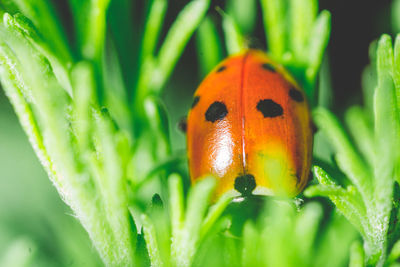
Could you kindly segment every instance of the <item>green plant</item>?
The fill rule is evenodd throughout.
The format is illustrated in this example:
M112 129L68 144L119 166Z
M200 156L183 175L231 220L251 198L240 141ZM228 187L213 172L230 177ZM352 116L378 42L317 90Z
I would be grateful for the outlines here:
M131 180L132 188L141 181L140 172L133 174L127 170L136 164L134 155L142 155L141 162L147 154L148 160L139 167L146 171L170 153L167 130L162 106L157 99L186 43L208 8L209 1L198 0L191 2L184 8L171 28L159 50L155 50L167 1L152 1L149 7L149 13L141 44L136 44L137 51L118 51L141 58L136 67L136 79L129 85L124 80L124 73L119 66L115 47L120 45L118 37L127 33L119 31L115 39L106 34L106 12L108 8L115 13L110 24L117 28L118 11L129 10L129 1L111 3L107 1L70 1L77 29L78 49L72 52L58 20L48 1L27 1L2 2L0 12L2 19L0 27L1 42L0 46L1 76L3 87L13 106L35 151L61 196L84 226L105 264L110 265L133 265L135 261L136 230L133 226L128 207L130 201L127 183ZM127 88L133 85L135 89L131 93ZM124 32L131 29L123 27Z
M266 34L268 49L268 54L276 61L288 68L305 90L310 101L314 106L316 97L316 80L328 42L330 33L330 13L325 10L318 14L318 2L311 0L293 1L295 0L261 0L260 3L262 8L264 27ZM227 54L230 55L241 51L246 48L246 39L244 34L249 34L254 26L254 19L256 12L254 9L247 12L248 16L243 16L243 18L236 18L243 1L237 0L230 0L228 5L230 13L226 14L222 12L223 20L222 24L224 32ZM221 42L214 27L208 18L200 27L198 37L198 42L199 60L203 70L203 75L205 74L221 60ZM251 7L254 4L249 4L247 8Z
M321 205L317 203L308 203L299 211L294 203L287 199L269 199L266 205L259 206L261 199L248 199L245 203L230 204L232 197L225 195L206 212L209 199L215 185L214 180L210 178L203 180L191 188L186 201L182 197L182 185L180 177L174 175L169 178L169 201L165 206L159 197L155 196L150 207L143 213L137 213L132 210L137 222L143 226L143 233L151 266L316 266L327 265L326 260L331 258L331 266L338 266L346 264L349 246L356 236L354 229L338 213L333 213L328 227L323 227L321 221L324 214ZM335 246L339 239L343 246ZM254 215L255 211L261 215ZM252 211L247 210L253 206Z
M228 195L211 202L215 181L211 176L189 188L185 158L178 153L171 143L168 114L161 95L190 37L196 30L196 44L201 75L205 75L225 56L247 49L248 37L254 32L258 3L261 8L269 56L289 69L304 89L313 108L321 104L321 97L317 97L317 78L322 64L321 82L329 83L326 66L322 62L330 32L330 12L318 12L318 0L248 0L228 0L225 9L217 8L218 15L208 12L210 0L192 0L184 7L168 29L163 29L168 0L153 0L146 2L144 20L137 19L132 11L134 3L128 0L115 1L99 0L87 1L69 0L74 28L72 45L51 3L45 0L0 1L0 77L2 85L37 155L59 193L86 229L105 266L122 266L344 266L350 259L350 266L395 264L400 254L399 236L400 154L395 148L399 147L400 111L399 36L393 48L389 37L384 35L378 43L371 46L371 64L365 74L365 107L351 107L344 117L351 137L332 113L321 107L314 109L315 122L333 145L336 161L326 162L317 158L314 171L319 183L307 187L306 197L327 196L336 204L334 208L322 200L283 199L250 197L239 204ZM22 253L32 242L28 239L21 239L10 245L0 262L7 265L15 263L13 255L22 255L20 265L34 261ZM331 151L317 144L316 150ZM364 246L357 240L359 233L363 239ZM223 38L218 34L222 25Z
M345 121L351 135L347 134L343 127L333 114L322 108L316 109L314 113L314 119L317 125L330 140L335 150L335 158L339 168L348 178L343 185L336 183L328 173L318 166L314 167L314 172L320 184L310 187L306 191L306 196L327 196L333 201L340 212L355 226L362 236L364 241L364 253L368 264L382 266L394 244L399 239L398 218L398 190L400 158L398 150L400 137L400 110L398 105L400 98L399 54L400 36L396 38L393 52L391 37L383 34L377 45L372 45L372 67L367 70L366 75L376 78L376 88L372 99L366 98L367 104L365 108L354 106L345 113ZM356 248L354 253L361 253ZM369 103L369 99L374 103Z

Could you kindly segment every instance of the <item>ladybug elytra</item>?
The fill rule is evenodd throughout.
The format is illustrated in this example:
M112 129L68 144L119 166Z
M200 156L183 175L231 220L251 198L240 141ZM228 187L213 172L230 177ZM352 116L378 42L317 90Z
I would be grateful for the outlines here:
M187 122L187 145L191 180L194 182L209 174L218 177L217 196L233 189L238 195L276 195L293 196L298 194L305 186L308 180L311 162L312 148L312 133L309 107L303 92L294 80L283 68L271 61L265 53L257 50L248 50L242 53L227 58L214 69L204 80L196 91Z

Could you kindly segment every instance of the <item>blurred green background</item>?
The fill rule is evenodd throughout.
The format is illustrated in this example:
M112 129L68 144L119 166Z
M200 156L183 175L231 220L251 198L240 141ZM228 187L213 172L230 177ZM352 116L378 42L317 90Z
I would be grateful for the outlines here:
M62 201L47 177L27 140L8 101L5 97L3 91L0 91L0 266L7 266L7 257L12 257L14 252L24 251L20 260L22 265L35 256L35 263L41 266L92 266L101 265L96 252L90 243L87 235L69 209ZM328 58L332 76L332 85L334 92L333 110L340 112L351 103L361 102L361 72L368 62L368 45L384 32L390 33L390 0L374 1L349 1L340 0L334 1L325 0L320 2L320 9L327 9L332 12L332 36L330 41ZM201 79L197 65L194 39L192 39L177 66L163 96L170 116L170 128L173 148L184 152L185 136L178 132L176 125L180 118L186 114L193 93ZM171 0L167 14L165 29L170 25L186 1ZM70 15L66 1L54 1L60 14L64 19L67 32L72 30L69 26ZM251 40L264 49L261 17L259 13L255 32L251 34ZM213 2L209 12L218 17L215 6L224 7L225 1L219 0ZM144 1L136 1L134 13L138 15L139 20Z
M35 263L41 262L41 266L71 265L76 266L90 265L86 260L91 259L97 260L97 253L90 243L87 235L77 220L71 215L71 211L62 201L44 171L33 151L7 99L1 90L0 105L0 169L1 173L0 178L0 260L0 266L7 266L7 257L12 257L14 251L18 255L23 255L27 258L21 258L21 266L32 257L36 258ZM25 251L26 253L19 254L19 250ZM91 253L94 257L85 257Z

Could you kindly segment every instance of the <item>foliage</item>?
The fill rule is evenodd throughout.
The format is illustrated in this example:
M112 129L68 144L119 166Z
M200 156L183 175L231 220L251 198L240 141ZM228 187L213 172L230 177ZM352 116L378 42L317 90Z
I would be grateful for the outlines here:
M0 26L1 42L0 46L1 76L3 87L13 106L40 160L63 199L72 209L85 228L106 265L134 265L136 234L128 209L129 197L128 181L138 183L142 177L132 177L127 170L136 160L144 160L143 154L148 154L150 161L142 164L141 169L151 168L152 158L159 160L169 154L168 134L162 107L157 99L183 48L207 9L209 2L201 0L192 1L185 7L169 30L159 50L155 50L166 2L156 0L151 3L146 26L143 32L143 42L134 53L140 54L141 62L137 67L138 76L134 92L129 92L123 80L123 73L120 69L112 37L106 34L106 13L110 1L70 1L74 13L77 32L78 47L75 52L67 43L65 35L48 1L26 1L4 2L1 7L2 22ZM122 2L110 7L116 17L120 9L127 8L128 2ZM142 147L151 144L152 152ZM134 106L134 112L130 112L130 106ZM133 158L140 153L141 158ZM126 98L130 93L131 99Z
M318 2L313 0L303 0L299 1L291 0L261 0L260 2L262 9L264 26L266 33L269 55L278 62L288 68L305 90L308 97L313 106L315 102L316 93L315 89L317 75L321 65L324 53L328 43L330 32L330 13L325 10L318 14ZM221 11L223 18L223 27L227 53L228 55L240 52L247 47L245 35L251 33L256 12L254 9L245 13L242 10L242 17L239 17L239 9L243 10L243 1L237 0L228 1L228 13L226 14ZM221 44L217 35L217 31L212 28L210 19L201 25L198 37L199 41L198 50L200 54L199 60L205 74L213 68L221 59L219 51ZM255 4L251 1L246 2L246 10ZM213 55L212 59L202 54L208 54Z
M318 15L318 1L301 1L289 0L285 1L273 0L261 0L264 17L264 22L267 39L271 55L277 60L283 63L295 76L303 87L312 104L315 97L315 82L323 57L325 49L327 45L330 33L330 13L327 11L323 11Z
M253 198L241 203L229 203L232 199L229 195L225 195L219 199L217 203L211 206L206 214L207 203L214 185L214 180L210 178L203 180L190 189L186 205L181 192L183 187L178 176L172 176L169 181L170 198L166 210L170 210L170 218L162 206L162 202L157 198L153 199L153 204L146 213L138 214L134 217L141 217L137 221L142 223L151 266L285 266L319 266L326 263L327 258L331 259L331 266L339 266L346 263L348 254L348 247L355 237L355 232L340 215L333 213L329 227L322 227L323 211L321 205L315 202L306 204L299 213L294 202L287 199L268 199L267 204L263 204L264 200ZM255 210L244 212L243 209L251 206ZM339 239L343 246L335 246Z
M352 107L344 114L349 135L337 118L325 108L318 107L314 111L315 123L332 144L336 161L326 162L317 158L314 173L319 183L306 188L305 196L328 196L336 207L331 206L321 198L307 201L255 196L239 201L226 194L217 200L212 192L216 182L212 176L189 188L184 159L171 144L168 114L161 95L185 47L196 30L196 44L201 75L208 73L223 57L246 49L256 24L257 6L261 7L269 54L271 58L288 68L305 90L312 107L317 106L317 80L330 33L330 13L324 10L319 13L317 0L251 0L228 0L225 9L217 8L218 15L209 10L210 0L190 0L169 27L164 27L168 0L147 0L144 18L137 18L133 11L133 1L90 0L69 0L74 28L72 36L66 34L63 25L50 2L45 0L0 1L0 81L39 159L62 198L70 207L89 235L104 264L108 266L327 266L342 266L350 262L351 266L395 264L400 254L399 232L400 160L399 146L400 120L400 37L396 38L393 50L391 38L385 34L371 49L371 64L364 75L365 107ZM27 247L34 246L31 240L22 238L9 245L0 262L6 265L28 265L35 259L23 253ZM326 67L319 78L328 84ZM364 241L361 245L358 232Z
M400 35L396 39L393 52L391 37L383 35L378 42L376 50L376 60L373 64L376 68L376 87L373 98L372 110L356 106L349 109L345 115L346 125L350 131L351 137L333 114L322 108L316 109L314 113L314 120L318 126L330 140L336 152L335 159L338 166L348 178L348 184L342 186L335 182L330 175L317 165L314 169L314 173L320 184L310 187L305 191L307 196L327 196L333 201L340 212L353 224L363 237L366 260L368 264L382 266L394 244L399 239L398 219L398 190L400 159L398 150L400 137L400 111L398 103L400 93L399 80L399 55ZM368 114L374 114L374 119L369 119ZM367 71L375 71L373 68Z

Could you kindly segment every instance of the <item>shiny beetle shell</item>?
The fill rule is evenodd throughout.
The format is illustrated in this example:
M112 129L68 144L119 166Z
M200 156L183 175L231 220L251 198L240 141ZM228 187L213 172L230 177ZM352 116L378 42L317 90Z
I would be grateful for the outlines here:
M309 106L303 91L283 68L271 61L265 53L257 50L248 50L240 54L228 58L218 65L203 81L195 93L192 107L189 113L187 123L187 143L190 175L193 183L210 174L218 178L217 196L232 189L239 195L277 195L294 196L301 192L307 183L310 169L312 150L312 135Z

